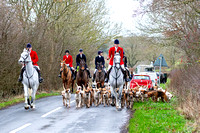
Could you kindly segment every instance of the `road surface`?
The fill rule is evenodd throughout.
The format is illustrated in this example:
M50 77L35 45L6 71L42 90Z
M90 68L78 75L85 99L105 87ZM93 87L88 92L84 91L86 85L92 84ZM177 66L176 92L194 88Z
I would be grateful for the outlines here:
M37 133L35 132L44 133L48 133L46 132L55 133L119 133L124 125L128 122L129 118L129 112L125 108L121 111L117 111L115 107L103 107L103 105L96 107L93 106L89 108L84 107L80 109L76 109L75 104L74 95L72 95L71 103L71 107L67 108L62 105L62 96L53 96L40 99L36 101L36 109L32 109L26 110L24 108L24 103L22 103L0 110L0 133L17 133L15 132L23 133Z

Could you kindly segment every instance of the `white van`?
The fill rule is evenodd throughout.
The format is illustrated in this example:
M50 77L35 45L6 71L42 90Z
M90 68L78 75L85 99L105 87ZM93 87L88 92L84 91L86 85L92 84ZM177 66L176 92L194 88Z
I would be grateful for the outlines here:
M156 72L141 72L138 74L145 75L149 75L152 81L153 86L157 85L158 80Z

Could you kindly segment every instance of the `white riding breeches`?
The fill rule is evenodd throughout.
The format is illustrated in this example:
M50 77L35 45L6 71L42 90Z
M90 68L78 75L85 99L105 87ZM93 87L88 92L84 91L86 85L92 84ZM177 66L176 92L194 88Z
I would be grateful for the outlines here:
M38 70L40 70L39 66L35 66L33 67L37 67ZM21 69L26 66L24 64Z
M72 66L71 68L70 66L71 70L75 70ZM61 72L61 67L60 70Z
M124 66L124 64L122 64L121 67L124 71L126 70ZM107 72L108 71L111 69L112 65L109 65L108 68Z
M97 69L96 70L95 68L94 73L96 73ZM105 67L104 70L106 72L107 72Z

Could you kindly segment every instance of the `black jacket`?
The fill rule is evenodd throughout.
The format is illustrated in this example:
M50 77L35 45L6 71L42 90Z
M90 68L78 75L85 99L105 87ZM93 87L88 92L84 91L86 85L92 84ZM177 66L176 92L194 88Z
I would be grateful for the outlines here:
M123 58L124 66L127 67L127 57L125 55Z
M79 53L76 57L76 63L78 67L80 64L80 59L82 59L84 59L84 60L86 64L86 57L83 53L82 56L82 58L80 56L80 55Z
M99 57L100 56L96 56L95 61L95 67L97 70L97 62L100 62L98 63L102 62L103 67L105 65L105 61L103 56Z

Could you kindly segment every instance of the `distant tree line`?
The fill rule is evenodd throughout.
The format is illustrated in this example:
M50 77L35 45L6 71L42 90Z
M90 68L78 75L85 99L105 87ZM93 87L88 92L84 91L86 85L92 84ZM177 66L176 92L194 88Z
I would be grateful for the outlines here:
M162 46L170 48L172 51L172 55L174 55L176 51L176 47L177 48L183 52L182 58L187 62L192 63L197 62L200 58L200 5L200 1L198 0L153 0L151 1L146 0L140 1L140 7L136 12L135 10L135 15L144 15L148 17L148 23L142 23L142 20L139 27L143 32L150 34L148 35L157 35L157 36L161 35L160 39L162 39Z

